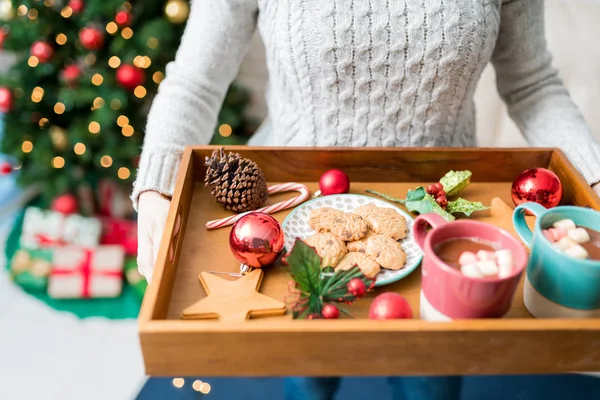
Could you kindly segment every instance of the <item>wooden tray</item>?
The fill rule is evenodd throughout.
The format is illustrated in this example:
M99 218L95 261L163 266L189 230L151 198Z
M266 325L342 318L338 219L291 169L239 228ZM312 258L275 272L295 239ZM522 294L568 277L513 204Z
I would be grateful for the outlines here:
M358 319L328 320L292 320L290 315L256 319L238 323L229 323L213 320L181 320L180 312L205 295L197 277L202 270L239 271L239 264L230 253L228 242L229 227L207 232L204 226L206 221L230 215L213 200L203 183L204 157L211 154L213 147L192 147L185 151L152 283L146 292L139 318L140 337L146 372L154 376L276 376L299 375L322 376L358 376L430 374L506 374L578 371L600 371L600 319L572 320L533 319L523 305L521 286L518 290L511 309L505 319L468 320L434 323L418 320L420 269L397 283L382 287L349 308ZM470 169L473 173L472 183L460 196L489 204L494 197L512 206L510 194L511 182L523 169L546 166L558 174L565 189L564 203L600 209L600 201L560 150L547 149L317 149L228 147L256 161L265 173L269 184L294 181L306 183L314 192L319 176L329 168L342 168L352 180L351 193L364 193L365 189L379 190L403 198L408 189L436 181L448 171ZM367 317L369 304L374 296L384 291L397 291L409 300L416 315L414 320L370 321ZM278 300L284 300L290 278L278 264L266 269L261 292ZM506 205L504 218L480 212L479 219L494 223L512 232L511 211ZM288 212L280 212L274 216L282 222ZM284 195L269 200L281 201Z

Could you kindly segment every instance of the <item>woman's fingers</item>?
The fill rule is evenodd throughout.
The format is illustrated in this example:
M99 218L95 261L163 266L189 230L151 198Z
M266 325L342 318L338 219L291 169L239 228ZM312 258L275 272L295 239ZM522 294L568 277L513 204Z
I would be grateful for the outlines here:
M156 192L150 192L141 193L139 200L138 225L138 268L141 274L150 282L152 277L154 266L158 253L168 214L170 204L170 200Z

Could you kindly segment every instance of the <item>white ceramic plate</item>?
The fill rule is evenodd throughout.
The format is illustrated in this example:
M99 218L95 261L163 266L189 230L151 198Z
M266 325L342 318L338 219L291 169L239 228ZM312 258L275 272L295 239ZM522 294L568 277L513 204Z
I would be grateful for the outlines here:
M369 196L350 194L343 194L339 195L332 195L311 200L300 205L291 212L284 221L282 226L285 237L285 243L286 251L290 251L297 237L303 240L316 233L308 224L311 211L318 208L327 207L331 207L344 212L351 212L360 206L367 204L372 204L378 207L392 208L405 217L406 219L409 232L406 238L400 241L402 247L406 253L407 258L405 267L398 271L384 269L377 275L375 286L380 286L389 284L404 278L414 271L420 263L422 258L422 252L414 240L412 226L413 228L414 219L410 215L391 204L386 202Z

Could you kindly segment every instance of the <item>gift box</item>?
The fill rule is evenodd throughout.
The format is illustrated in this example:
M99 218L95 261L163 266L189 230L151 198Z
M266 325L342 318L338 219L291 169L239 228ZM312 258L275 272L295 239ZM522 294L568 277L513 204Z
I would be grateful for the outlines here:
M98 197L99 213L104 216L115 218L124 218L129 215L133 215L134 211L132 203L129 197L129 189L112 180L104 179L98 183L97 193Z
M48 247L61 246L69 244L87 247L92 247L98 245L103 227L97 218L85 217L76 214L66 215L55 211L45 210L35 207L28 207L25 212L21 237L20 241L21 247L29 249L38 249Z
M128 284L131 285L134 291L139 297L141 299L143 298L145 291L147 287L147 282L145 278L139 273L137 262L135 257L127 257L125 261L124 272L125 270L125 277Z
M137 222L132 220L118 219L115 218L101 217L102 229L102 235L100 241L101 245L120 245L124 248L126 255L137 256L138 239L137 241Z
M46 249L31 250L19 249L14 255L11 261L10 270L11 279L17 284L26 290L37 291L44 291L47 285L48 277L52 267L52 250Z
M53 298L101 298L117 297L121 294L123 281L124 253L122 246L99 246L95 248L89 248L77 246L66 246L56 248L53 253L53 261L48 283L48 295Z

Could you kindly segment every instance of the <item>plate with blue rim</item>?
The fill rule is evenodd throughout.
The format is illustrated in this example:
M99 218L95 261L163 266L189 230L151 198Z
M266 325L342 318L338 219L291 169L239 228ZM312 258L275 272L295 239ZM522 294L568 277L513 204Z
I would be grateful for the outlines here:
M421 262L423 256L422 252L414 240L413 231L414 219L407 213L394 205L373 197L355 194L340 194L325 196L310 200L296 207L285 219L282 226L285 237L285 245L286 251L290 252L296 239L304 240L316 233L308 224L312 210L325 207L330 207L346 213L350 213L360 206L371 204L378 207L394 209L406 219L408 231L407 237L398 241L407 255L405 266L399 270L391 270L382 268L376 278L375 286L384 286L399 281L414 272Z

